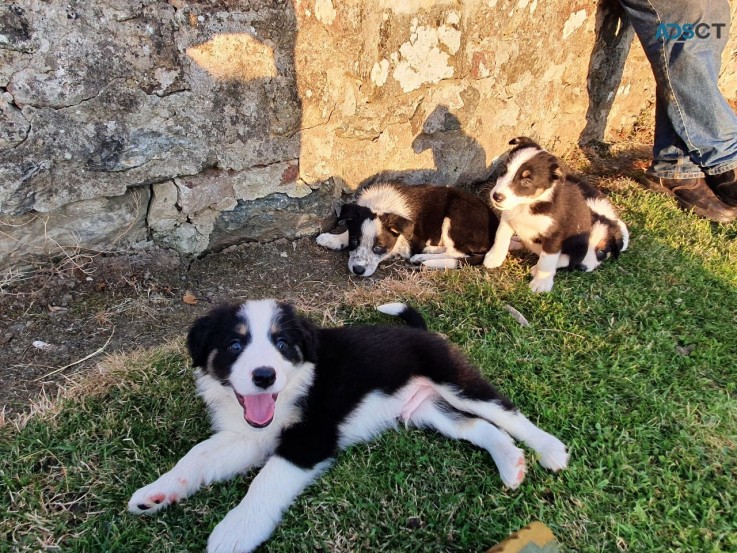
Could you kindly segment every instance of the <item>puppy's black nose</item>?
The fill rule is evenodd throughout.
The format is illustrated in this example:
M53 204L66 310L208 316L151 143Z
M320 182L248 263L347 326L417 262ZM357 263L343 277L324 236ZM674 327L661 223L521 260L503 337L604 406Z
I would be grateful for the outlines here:
M495 192L494 194L493 192L492 198L494 201L499 203L504 201L505 197L505 195L499 192Z
M597 261L603 261L607 259L607 251L605 250L596 250L596 257Z
M254 370L252 374L252 379L255 385L261 388L266 389L274 383L276 378L276 374L274 369L270 367L259 367Z
M352 267L352 271L357 275L361 275L365 273L365 267L359 265L355 265Z

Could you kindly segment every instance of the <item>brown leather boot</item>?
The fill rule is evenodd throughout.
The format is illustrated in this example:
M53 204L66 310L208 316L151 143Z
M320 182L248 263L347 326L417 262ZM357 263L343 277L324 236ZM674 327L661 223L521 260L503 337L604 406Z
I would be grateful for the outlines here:
M691 210L699 216L721 223L729 223L737 219L737 209L727 205L719 199L707 184L705 178L672 179L659 177L649 174L645 174L646 178L644 184L652 191L662 193L675 198L681 207L686 210Z
M737 175L735 170L730 170L717 175L706 175L706 183L723 202L731 206L737 206Z

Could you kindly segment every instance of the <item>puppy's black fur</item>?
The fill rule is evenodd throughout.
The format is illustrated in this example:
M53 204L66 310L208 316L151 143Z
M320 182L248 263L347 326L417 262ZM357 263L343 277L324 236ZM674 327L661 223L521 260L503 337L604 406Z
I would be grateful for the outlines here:
M349 268L355 275L370 276L381 261L391 256L398 256L409 259L418 254L435 254L448 260L446 267L481 263L485 254L492 246L498 225L498 217L480 197L453 188L429 185L406 185L395 183L374 183L360 190L356 202L342 207L338 223L347 226L348 235L342 239L328 233L318 236L318 243L332 249L346 248L350 253Z
M524 452L515 446L514 437L536 450L544 467L556 471L566 468L569 459L564 443L531 423L473 367L468 360L444 339L421 328L426 324L419 313L402 304L388 304L378 307L382 312L398 316L412 326L361 326L322 329L296 313L291 306L272 300L257 300L218 308L195 322L188 335L188 346L197 370L197 390L211 411L214 435L194 446L171 470L135 492L127 504L131 513L152 513L188 497L204 485L234 477L254 467L263 467L253 480L245 497L214 529L208 541L208 551L215 553L238 551L251 552L270 536L288 506L334 459L339 451L351 445L370 440L388 429L403 425L436 430L449 438L467 440L488 451L499 470L502 481L510 487L520 486L525 474ZM265 372L273 376L267 383Z

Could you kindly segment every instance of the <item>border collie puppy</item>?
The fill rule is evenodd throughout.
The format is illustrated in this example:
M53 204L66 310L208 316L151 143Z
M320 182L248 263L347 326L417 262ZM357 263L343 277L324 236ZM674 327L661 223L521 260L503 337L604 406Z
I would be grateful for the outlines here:
M517 488L525 476L524 452L512 441L518 439L539 453L541 465L556 472L567 467L568 457L564 443L533 424L486 380L461 352L441 337L426 330L422 315L402 304L386 304L378 310L401 317L411 326L364 326L320 328L296 314L292 306L269 299L219 307L195 322L188 334L188 346L197 374L198 393L208 405L215 434L192 448L170 471L134 493L127 507L133 513L153 513L194 493L203 486L241 474L254 467L261 467L243 500L217 525L208 539L208 553L250 552L269 538L284 513L299 494L333 462L338 452L355 443L366 441L400 425L432 429L452 439L464 439L488 451L499 469L504 485Z
M371 276L381 261L392 256L399 256L432 268L456 268L462 264L480 264L493 243L498 224L497 216L481 198L454 188L429 185L405 185L394 183L377 183L360 190L356 203L343 206L338 223L348 227L342 234L322 233L317 238L317 244L335 250L348 248L350 252L348 266L351 273L361 276Z
M502 212L493 246L484 259L484 265L489 268L499 267L506 257L512 236L516 233L524 245L540 257L531 271L533 278L529 286L535 292L550 292L557 269L566 267L591 272L609 257L616 257L627 248L629 237L627 229L604 194L589 184L568 174L558 159L527 137L516 137L509 142L514 147L504 155L499 166L499 175L490 193L491 204Z

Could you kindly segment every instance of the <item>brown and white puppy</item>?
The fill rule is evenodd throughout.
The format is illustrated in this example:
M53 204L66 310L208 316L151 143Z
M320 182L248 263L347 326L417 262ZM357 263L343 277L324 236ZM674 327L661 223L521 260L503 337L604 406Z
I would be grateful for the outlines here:
M406 427L432 429L449 438L466 440L487 451L498 467L503 483L515 489L525 477L524 452L514 444L517 439L536 451L542 466L555 472L567 467L568 454L563 443L528 420L506 397L496 390L460 351L439 335L427 331L422 315L403 304L380 305L379 311L402 318L408 326L387 325L321 328L296 313L292 306L271 299L220 306L195 322L188 334L188 348L197 372L197 389L210 409L214 435L193 447L173 468L134 493L127 506L130 512L151 514L188 497L204 486L233 477L260 466L245 496L210 533L207 553L248 553L269 538L284 513L301 492L334 462L339 452L352 445L373 439L388 429Z
M348 265L351 273L361 276L371 276L382 261L395 255L434 268L456 268L462 264L480 264L493 243L499 219L481 198L454 188L430 185L406 185L395 183L377 183L368 186L359 192L356 203L343 206L338 221L348 228L342 234L323 233L317 237L317 244L336 250L346 249L350 251Z
M484 264L487 268L498 268L506 257L512 237L515 233L526 248L539 255L538 263L531 270L533 277L529 287L536 292L547 292L552 290L556 269L565 267L589 272L595 269L608 257L616 257L628 247L629 236L627 229L604 194L584 181L568 174L562 163L552 154L527 137L518 137L509 142L513 147L500 160L497 179L489 195L490 204L501 211L501 218L493 246L485 257Z

